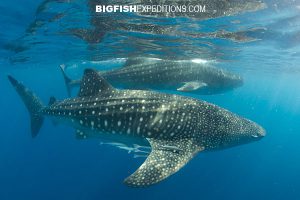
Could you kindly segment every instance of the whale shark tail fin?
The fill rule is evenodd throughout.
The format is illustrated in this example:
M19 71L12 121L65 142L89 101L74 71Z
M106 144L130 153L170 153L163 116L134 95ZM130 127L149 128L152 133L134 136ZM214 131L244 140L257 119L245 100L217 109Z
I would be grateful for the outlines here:
M71 94L72 88L73 87L72 80L73 79L71 79L66 75L65 70L65 65L60 65L60 69L62 73L65 83L67 90L68 95L70 98Z
M23 102L28 110L30 114L31 122L31 131L32 137L36 137L43 123L44 118L40 112L43 107L44 107L39 98L31 91L22 84L15 79L11 76L8 76L8 78L10 82L13 86L21 98Z

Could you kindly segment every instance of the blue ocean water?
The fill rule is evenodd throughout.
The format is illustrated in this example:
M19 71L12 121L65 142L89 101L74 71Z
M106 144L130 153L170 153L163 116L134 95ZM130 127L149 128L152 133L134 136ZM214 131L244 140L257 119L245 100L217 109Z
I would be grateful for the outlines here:
M300 69L298 64L300 60L299 38L300 30L300 3L293 1L266 1L268 8L236 15L203 20L180 17L174 18L135 16L129 14L120 20L115 16L109 16L105 25L100 23L106 33L100 42L88 42L67 31L76 28L90 29L91 15L86 1L38 1L28 0L20 2L14 0L7 2L2 1L0 3L1 16L0 51L0 114L0 200L31 199L81 199L207 199L284 199L295 200L300 199L300 135L300 96L299 89ZM79 77L85 67L96 67L100 69L109 69L122 65L122 59L136 56L145 56L178 59L201 59L215 62L217 66L239 73L244 79L244 86L222 94L210 95L188 95L218 105L260 124L267 130L267 136L258 142L214 152L200 153L181 170L163 182L148 188L130 188L123 184L123 180L137 169L143 162L145 158L133 158L132 154L109 145L101 145L99 139L77 140L73 128L62 125L54 126L50 120L46 120L37 138L31 138L29 116L25 107L8 81L6 75L11 74L30 88L46 103L51 95L61 99L68 97L58 65L63 64L68 65L67 72L74 77ZM161 27L173 29L166 34L155 33L143 28L147 24L155 24ZM232 33L236 37L222 36L214 36L218 32L226 31ZM122 28L121 23L127 28L131 24L142 25L134 30ZM115 26L114 21L118 21L118 28L106 28Z

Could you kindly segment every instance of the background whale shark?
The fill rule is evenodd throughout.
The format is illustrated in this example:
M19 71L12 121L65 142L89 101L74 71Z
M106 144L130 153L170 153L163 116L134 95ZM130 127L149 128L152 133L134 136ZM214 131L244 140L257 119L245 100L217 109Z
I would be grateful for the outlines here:
M105 71L99 71L98 73L111 83L114 87L120 87L128 89L141 89L166 90L208 95L209 94L215 94L220 93L239 87L243 85L243 81L242 77L225 70L213 66L205 62L195 62L191 60L185 60L177 61L138 57L139 58L129 58L123 67ZM64 73L64 67L61 67L69 96L73 87L80 85L81 80L72 80Z
M137 187L145 187L160 182L175 173L187 163L199 152L217 150L256 141L265 136L265 130L257 124L210 103L182 96L149 91L133 90L119 90L114 88L94 70L86 69L84 75L78 97L68 99L58 102L52 97L49 102L49 106L44 106L36 95L12 77L8 77L30 113L31 121L31 130L33 138L37 135L42 125L45 115L75 127L77 138L82 139L93 137L102 137L120 141L133 141L138 144L148 142L151 147L151 152L145 161L132 175L125 179L126 185Z

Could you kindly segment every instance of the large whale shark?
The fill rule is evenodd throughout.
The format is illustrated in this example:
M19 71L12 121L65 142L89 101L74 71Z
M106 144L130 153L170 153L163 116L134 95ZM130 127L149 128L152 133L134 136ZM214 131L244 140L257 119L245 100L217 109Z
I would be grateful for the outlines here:
M178 91L199 94L215 94L224 92L238 87L244 84L241 76L234 74L223 69L218 68L204 62L195 62L191 60L185 60L177 61L148 58L138 57L140 58L129 58L123 67L105 71L99 71L98 73L107 80L115 87L120 87L128 89L145 89ZM80 85L81 80L71 80L65 73L63 67L61 67L69 96L72 88Z
M265 135L265 130L257 124L210 103L178 95L138 90L120 90L114 88L94 70L86 69L80 88L78 97L57 101L52 96L48 106L44 106L35 94L11 76L7 76L29 111L31 119L31 130L33 138L37 135L42 125L45 116L49 116L75 127L78 138L102 137L120 141L133 141L143 145L146 143L151 146L151 152L143 164L131 175L124 180L128 186L143 187L160 182L176 172L180 169L199 152L222 149L259 140Z

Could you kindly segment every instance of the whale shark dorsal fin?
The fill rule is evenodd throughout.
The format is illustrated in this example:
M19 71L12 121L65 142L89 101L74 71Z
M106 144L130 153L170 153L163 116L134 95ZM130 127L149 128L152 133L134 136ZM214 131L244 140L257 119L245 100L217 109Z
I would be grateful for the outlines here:
M125 184L135 187L143 187L151 185L159 182L165 179L171 175L175 173L185 165L188 161L194 157L194 155L200 151L204 150L204 148L198 146L190 139L184 139L176 141L169 141L154 139L148 139L152 148L152 150L150 154L143 164L135 171L132 175L125 179ZM174 147L172 148L161 148L166 146L169 147L169 146ZM175 147L181 151L173 150Z
M81 82L80 89L78 96L80 97L89 96L94 96L103 93L107 92L111 92L112 90L116 90L101 76L100 76L98 72L92 69L86 69L84 73L84 75Z

